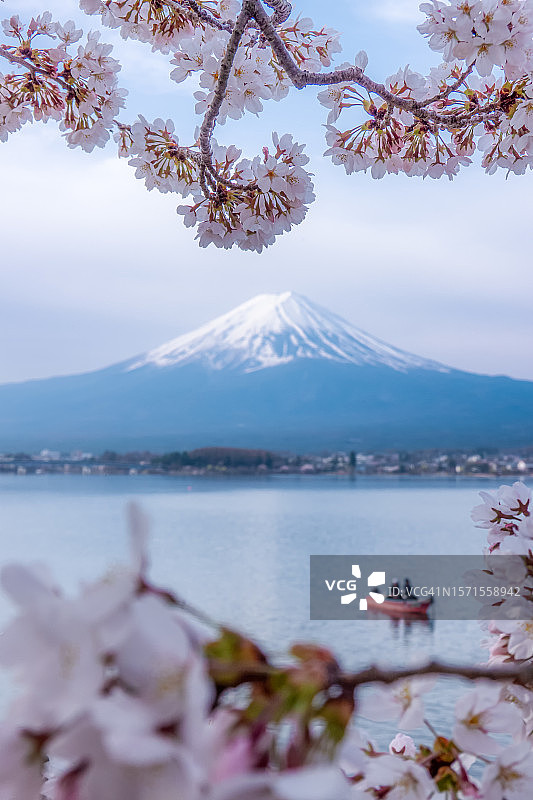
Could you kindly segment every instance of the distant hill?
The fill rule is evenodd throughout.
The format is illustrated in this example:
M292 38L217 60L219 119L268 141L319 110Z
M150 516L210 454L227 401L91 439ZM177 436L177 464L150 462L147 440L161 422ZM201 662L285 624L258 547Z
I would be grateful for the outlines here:
M285 450L511 446L533 444L533 382L468 373L404 352L365 333L303 297L289 292L278 295L261 295L196 330L144 354L96 372L0 386L0 452L16 449L113 449L122 451L142 448L163 451L219 446Z

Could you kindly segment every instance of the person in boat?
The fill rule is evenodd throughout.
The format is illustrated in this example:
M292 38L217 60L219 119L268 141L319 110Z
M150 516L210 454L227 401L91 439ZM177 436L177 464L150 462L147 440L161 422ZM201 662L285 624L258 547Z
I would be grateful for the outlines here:
M395 578L394 577L389 588L389 593L386 600L402 600L402 592L399 579Z
M402 595L404 600L417 600L418 596L416 595L410 582L409 578L404 578L404 585Z

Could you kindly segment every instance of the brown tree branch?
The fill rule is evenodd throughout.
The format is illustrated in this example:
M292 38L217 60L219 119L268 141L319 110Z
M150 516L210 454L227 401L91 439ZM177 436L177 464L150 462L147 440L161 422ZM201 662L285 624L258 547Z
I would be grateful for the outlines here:
M64 81L56 74L51 73L45 69L34 64L21 57L16 56L12 54L7 50L5 45L0 45L0 55L12 63L19 65L25 68L33 74L41 74L57 83L67 90L72 91L73 87Z
M399 680L422 675L445 676L464 678L468 680L485 679L496 681L514 681L524 686L533 685L533 663L526 663L519 666L505 666L497 667L485 665L475 666L467 666L447 664L436 661L432 661L418 667L414 667L391 669L383 669L375 665L353 674L341 675L338 683L344 687L355 689L357 686L374 682L387 684L391 684Z
M425 675L454 677L470 680L484 679L502 682L513 682L529 688L533 687L533 664L529 662L516 666L469 666L446 664L436 661L431 661L426 664L415 667L384 669L374 665L354 673L339 673L331 678L329 686L340 686L345 689L353 690L362 685L373 683L392 684L398 681ZM238 674L240 682L259 682L277 674L282 670L271 665L259 663L242 664L231 664L210 660L210 672L216 681L217 674L222 676L228 673Z
M292 4L287 0L263 0L264 4L275 12L270 16L270 21L273 26L281 24L289 18L292 12Z
M211 139L218 115L225 96L232 65L241 39L246 29L247 24L251 17L256 0L244 0L241 10L234 25L231 36L221 63L216 87L213 98L206 112L200 129L199 140L202 157L204 164L214 170L212 159Z
M211 141L217 118L224 100L233 63L243 35L253 20L271 48L280 65L296 88L300 89L310 85L323 86L344 83L354 83L385 100L388 106L386 120L390 120L394 108L406 111L425 122L430 121L450 129L457 128L470 122L481 121L498 112L493 104L469 112L439 113L426 107L440 100L444 100L458 88L473 70L473 63L451 84L443 92L425 101L403 98L390 91L383 85L372 80L359 67L355 67L322 73L315 73L300 69L276 30L276 26L287 20L292 11L291 3L286 0L243 0L240 12L235 22L223 22L197 4L196 0L164 0L167 6L181 11L185 6L199 19L219 30L225 30L232 33L220 65L219 73L212 100L204 116L199 135L200 157L195 159L200 167L200 184L206 197L210 197L211 193L209 186L213 180L229 188L239 190L252 190L256 184L233 181L221 175L214 166ZM266 13L264 5L274 10L271 16Z

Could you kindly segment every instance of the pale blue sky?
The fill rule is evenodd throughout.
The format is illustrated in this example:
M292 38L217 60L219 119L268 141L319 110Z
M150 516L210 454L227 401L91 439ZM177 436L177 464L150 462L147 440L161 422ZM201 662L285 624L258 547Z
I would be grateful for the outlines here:
M147 192L124 161L117 160L113 146L92 155L67 149L54 126L31 125L0 146L1 193L0 342L0 382L100 368L157 345L262 292L297 291L330 308L365 330L407 350L468 370L533 379L530 242L532 177L488 177L475 166L451 183L392 176L377 182L362 174L349 177L321 157L326 110L317 104L313 89L292 93L288 102L268 105L266 114L217 129L222 143L234 141L252 156L265 141L265 131L293 131L298 141L307 141L318 197L305 222L262 255L197 248L191 229L184 229L175 213L178 198ZM294 6L318 22L343 30L344 60L363 48L369 53L369 73L379 80L407 63L421 70L438 61L416 30L418 0L339 0L334 4L305 0ZM138 114L172 116L184 143L194 128L193 101L186 84L176 85L167 79L167 60L138 43L123 43L113 31L103 30L103 40L114 41L124 66L121 84L131 90L123 120L129 121ZM50 9L59 20L77 18L89 30L96 21L78 13L75 0L54 0L39 7L38 0L9 0L0 6L1 16Z

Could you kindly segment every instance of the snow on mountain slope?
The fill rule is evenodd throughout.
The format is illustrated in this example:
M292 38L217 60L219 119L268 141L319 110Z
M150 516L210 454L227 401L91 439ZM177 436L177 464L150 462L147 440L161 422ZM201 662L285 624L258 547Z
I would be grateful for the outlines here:
M284 364L299 359L320 359L358 365L382 365L404 372L415 368L449 373L449 368L441 364L404 352L369 335L332 313L296 293L287 292L279 294L263 294L255 297L226 314L127 363L126 370L130 371L149 365L164 367L183 365L195 362L216 370L228 368L251 372Z

